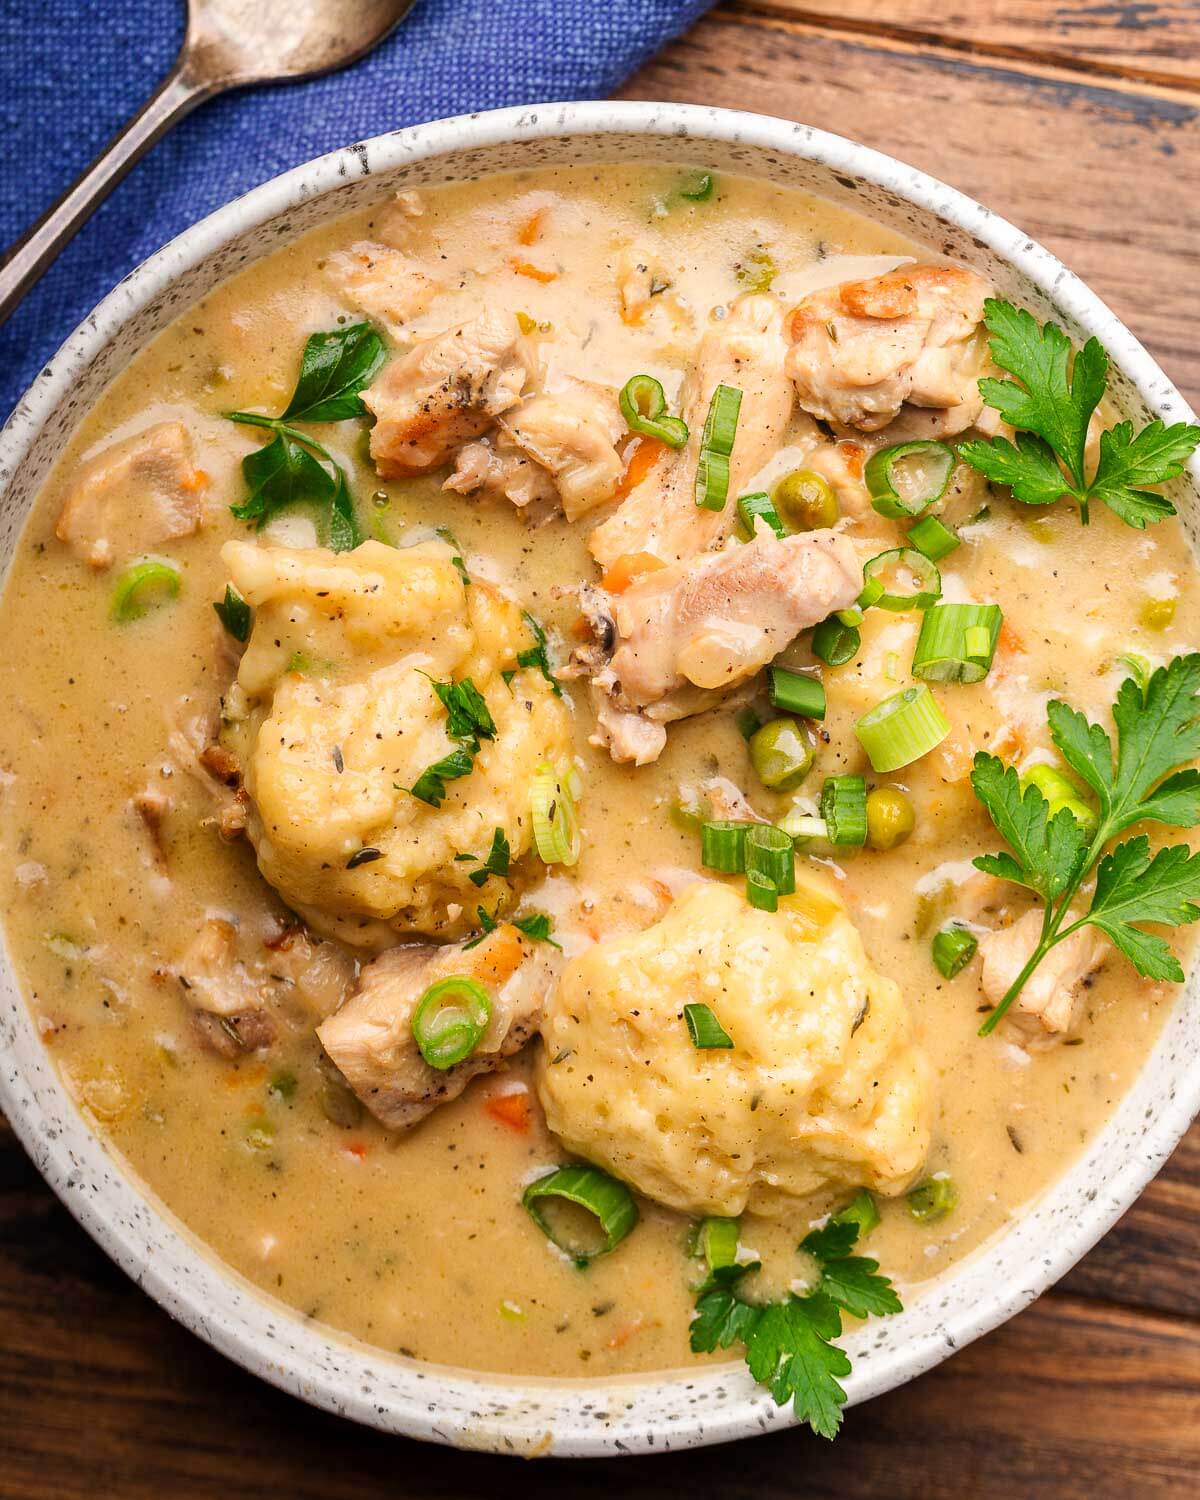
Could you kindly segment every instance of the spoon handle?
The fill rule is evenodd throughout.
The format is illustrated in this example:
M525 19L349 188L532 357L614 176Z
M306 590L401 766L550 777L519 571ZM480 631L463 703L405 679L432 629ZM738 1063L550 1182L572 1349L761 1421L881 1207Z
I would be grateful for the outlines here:
M26 292L109 193L151 145L181 116L218 90L211 84L197 81L188 71L186 56L182 56L147 103L82 174L7 253L0 267L0 326L7 320Z

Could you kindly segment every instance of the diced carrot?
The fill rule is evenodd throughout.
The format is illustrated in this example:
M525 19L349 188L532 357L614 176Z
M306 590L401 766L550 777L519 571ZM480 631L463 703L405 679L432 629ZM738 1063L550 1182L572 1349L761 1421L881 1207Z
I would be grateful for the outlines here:
M475 975L482 981L498 985L508 979L521 963L524 953L521 938L515 927L508 923L503 923L498 927L485 948L476 951Z
M517 239L519 244L529 246L535 243L540 237L546 212L544 207L537 210L528 217L518 230Z
M224 1074L225 1085L230 1088L241 1088L253 1085L259 1085L264 1082L267 1076L267 1070L265 1066L252 1064L248 1066L244 1064L240 1067L228 1069Z
M550 283L557 279L558 275L556 271L545 270L527 261L513 259L510 263L516 273L541 283Z
M363 1141L352 1141L345 1144L342 1149L349 1155L360 1161L365 1160L368 1154L369 1148Z
M492 1118L518 1132L524 1133L529 1129L531 1117L530 1096L527 1088L491 1095L485 1100L485 1110Z
M643 1328L643 1317L639 1316L617 1328L607 1341L607 1348L615 1350L623 1347Z
M1023 640L1006 619L1002 624L997 641L998 648L1005 652L1020 652L1024 650Z
M861 444L851 441L843 441L838 444L839 451L845 462L848 471L854 478L861 478L863 470L865 457L865 451Z
M640 436L625 449L625 469L616 489L616 498L623 498L645 478L658 460L667 450L667 445L655 438Z
M193 469L186 480L181 481L181 488L187 492L192 493L206 487L209 481L209 476L205 470Z
M620 554L601 577L601 587L609 593L620 593L627 589L636 578L666 566L662 559L651 553L645 552Z

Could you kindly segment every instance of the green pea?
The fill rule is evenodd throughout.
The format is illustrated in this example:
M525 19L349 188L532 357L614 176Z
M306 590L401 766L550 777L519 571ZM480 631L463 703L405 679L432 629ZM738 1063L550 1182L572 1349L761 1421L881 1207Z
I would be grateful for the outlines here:
M827 528L835 524L840 514L838 502L833 488L825 478L811 470L799 469L786 474L775 486L772 496L778 515L791 530L800 531Z
M748 745L752 766L764 786L780 791L790 791L799 786L811 768L815 758L813 747L799 721L789 717L779 717L765 724L750 737Z
M1176 598L1148 598L1142 606L1139 615L1140 622L1144 628L1159 631L1167 629L1174 621L1176 610Z
M957 1190L952 1179L947 1176L935 1176L925 1180L912 1189L906 1196L906 1206L911 1217L918 1222L929 1223L937 1221L952 1211L958 1202Z
M891 850L906 840L915 828L915 811L909 797L897 787L884 786L872 789L867 795L867 841L870 847L879 851Z

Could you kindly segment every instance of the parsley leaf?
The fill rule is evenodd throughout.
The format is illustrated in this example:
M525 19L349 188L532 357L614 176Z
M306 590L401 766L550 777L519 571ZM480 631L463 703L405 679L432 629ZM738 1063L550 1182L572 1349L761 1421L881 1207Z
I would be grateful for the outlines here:
M527 610L522 616L534 639L534 645L517 653L516 659L519 666L538 669L549 684L556 696L561 696L562 690L551 669L548 651L548 638L542 626Z
M492 875L503 877L508 875L510 863L510 847L506 836L502 827L495 827L491 848L481 868L468 874L470 881L481 888Z
M808 1234L799 1248L816 1262L820 1280L806 1296L791 1295L779 1302L755 1305L739 1296L735 1283L756 1265L725 1265L724 1285L713 1286L711 1275L698 1299L690 1331L691 1349L702 1353L743 1343L748 1368L756 1380L767 1386L778 1405L792 1404L797 1417L825 1438L834 1438L840 1426L846 1395L839 1381L851 1372L851 1361L834 1341L842 1333L842 1312L861 1317L899 1312L903 1307L889 1279L878 1274L878 1262L851 1254L861 1232L857 1220L835 1216L820 1229Z
M474 765L474 752L464 745L426 768L408 790L416 798L436 808L440 806L446 795L445 783L450 780L462 778L470 773Z
M448 716L447 733L453 738L468 742L481 739L494 740L497 732L495 723L482 694L468 676L457 683L429 679Z
M226 585L224 599L213 603L213 608L226 631L237 641L244 643L248 640L252 622L252 612L249 604L232 585Z
M1085 525L1091 501L1099 500L1137 530L1176 512L1170 500L1147 488L1177 478L1200 440L1200 427L1180 422L1168 428L1156 419L1135 436L1128 420L1101 434L1096 470L1089 480L1085 467L1089 423L1106 391L1109 359L1101 344L1093 337L1073 357L1070 339L1055 323L1039 324L1032 314L998 298L985 302L985 323L992 336L989 346L995 363L1016 379L979 381L981 396L1019 433L1015 444L1005 438L975 439L959 445L960 456L994 482L1008 485L1016 499L1031 505L1049 505L1068 493L1077 501Z
M246 500L230 508L238 519L254 521L260 529L279 511L297 503L312 502L328 509L328 543L334 551L352 550L361 540L352 496L344 469L322 443L290 424L294 421L336 422L366 415L359 393L367 385L386 357L382 341L367 322L311 335L304 346L297 384L282 417L276 417L250 412L225 412L226 418L238 424L261 428L275 434L265 447L243 458L242 469L250 492Z
M383 342L368 322L363 322L336 329L315 333L308 338L302 352L300 372L294 392L282 416L283 420L330 422L360 417L367 414L359 393L368 386L386 357Z
M508 919L514 927L532 942L545 942L561 951L561 945L550 936L552 929L551 920L547 914L536 912L523 917ZM476 936L464 944L464 952L479 945L485 937L499 926L498 916L492 916L482 905L476 908L482 930Z
M1022 791L1015 771L984 752L975 757L972 788L1013 852L976 857L974 864L983 871L1033 889L1045 903L1042 935L1020 974L980 1029L984 1035L993 1030L1048 951L1087 924L1102 930L1145 977L1183 981L1183 970L1162 937L1144 932L1134 925L1143 921L1177 927L1200 919L1200 858L1183 845L1162 847L1151 857L1149 840L1141 834L1104 852L1114 838L1132 825L1149 821L1187 829L1200 824L1200 772L1184 764L1200 757L1200 653L1176 658L1141 681L1131 676L1121 684L1112 712L1117 737L1116 752L1108 732L1062 701L1052 701L1046 710L1052 738L1067 765L1087 784L1099 802L1098 826L1090 835L1065 807L1050 819L1048 806L1036 785ZM1074 918L1069 910L1082 881L1095 868L1097 880L1089 910Z

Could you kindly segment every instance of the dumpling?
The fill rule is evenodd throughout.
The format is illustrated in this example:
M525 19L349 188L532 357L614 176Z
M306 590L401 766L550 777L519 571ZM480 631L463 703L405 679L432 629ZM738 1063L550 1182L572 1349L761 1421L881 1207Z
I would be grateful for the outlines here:
M397 550L370 540L347 554L229 542L221 553L232 581L254 609L254 625L229 705L235 718L225 735L242 761L250 804L247 828L263 876L312 928L351 943L379 947L395 941L396 933L456 938L476 926L476 906L506 907L532 870L529 800L535 769L543 760L565 772L573 753L570 711L536 667L519 667L516 656L535 644L518 604L480 578L465 583L452 548L439 540ZM448 734L448 715L434 685L468 681L482 696L495 727L494 738L481 738L468 773L444 780L440 806L421 799L410 790L428 768L463 747ZM500 836L509 849L510 871L473 884Z
M537 1087L550 1129L572 1153L609 1170L648 1197L683 1212L734 1216L744 1211L781 1215L798 1200L828 1185L865 1186L890 1196L903 1191L920 1171L930 1143L932 1100L930 1066L912 1038L906 1007L897 986L869 966L856 930L836 900L799 876L801 887L771 914L751 908L740 891L716 881L692 884L660 921L643 932L600 942L571 960L546 1006ZM685 1024L684 1005L706 1004L734 1043L730 1049L696 1049Z

